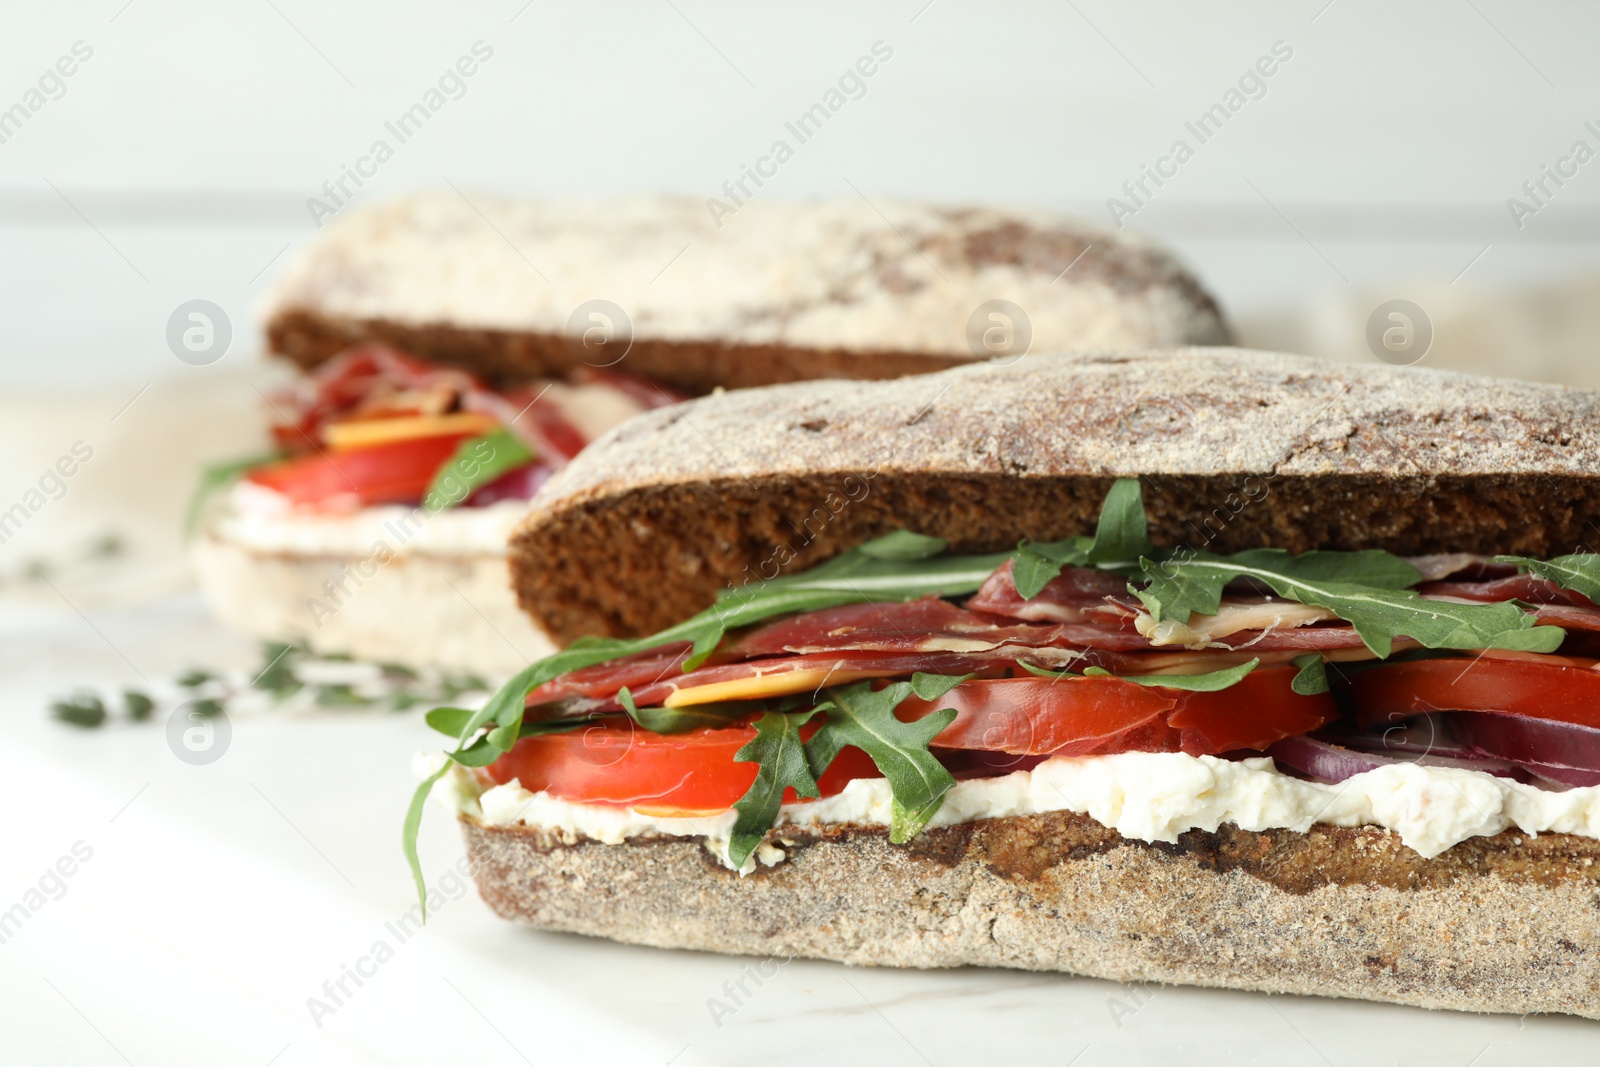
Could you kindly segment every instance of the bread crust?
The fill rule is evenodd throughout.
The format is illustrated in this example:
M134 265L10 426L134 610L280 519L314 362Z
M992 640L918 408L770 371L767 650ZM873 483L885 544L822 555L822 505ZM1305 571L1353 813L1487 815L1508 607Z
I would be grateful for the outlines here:
M346 212L310 243L282 274L264 310L271 349L308 368L361 340L383 340L435 362L464 366L496 382L562 374L585 364L584 353L567 337L579 308L598 298L620 307L631 323L632 346L619 368L695 392L823 377L888 378L973 361L972 322L991 325L982 308L997 298L1021 307L1032 351L1226 343L1229 333L1214 300L1170 254L1133 236L1049 213L855 200L796 203L758 201L742 205L736 219L717 221L700 201L662 197L585 204L510 200L442 192L417 194Z
M446 322L415 324L390 319L337 317L293 307L278 313L265 325L270 350L309 370L359 342L378 341L440 364L464 367L493 383L510 383L532 378L562 377L587 365L571 341L564 334L479 328ZM636 338L619 368L696 396L720 387L736 389L823 378L880 379L927 373L967 363L971 359L934 353L879 350L810 349L768 344L739 344L710 340L677 341Z
M1030 357L1007 367L976 365L894 382L815 382L721 394L641 416L605 435L547 485L511 541L512 578L521 606L562 644L582 634L632 636L654 632L707 606L722 591L758 578L797 572L873 536L901 527L949 539L962 552L1013 547L1019 538L1056 539L1091 529L1104 493L1115 476L1141 476L1156 542L1222 552L1255 546L1561 554L1591 541L1600 511L1600 400L1587 391L1408 368L1339 365L1293 356L1228 349L1193 349Z
M1360 999L1479 1012L1559 1012L1600 1019L1600 842L1565 834L1533 836L1513 831L1465 842L1426 860L1381 827L1245 831L1232 827L1184 833L1174 845L1127 840L1086 815L1058 812L994 819L925 831L908 846L891 845L883 828L848 826L804 831L782 826L768 837L786 852L784 861L742 877L721 866L697 839L652 837L612 846L585 839L563 841L529 827L495 828L461 817L481 896L500 916L534 926L645 945L769 957L804 956L860 965L935 968L975 965L1071 973L1120 981L1157 982Z

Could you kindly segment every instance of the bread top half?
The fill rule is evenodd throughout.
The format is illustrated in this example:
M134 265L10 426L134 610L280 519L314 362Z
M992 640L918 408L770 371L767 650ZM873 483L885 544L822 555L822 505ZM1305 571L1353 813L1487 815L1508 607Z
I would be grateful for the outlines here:
M719 593L748 581L797 572L872 537L900 528L946 538L959 551L996 551L1025 538L1055 539L1092 530L1104 493L1116 477L1140 476L1156 542L1222 552L1253 546L1557 554L1600 543L1600 393L1378 364L1355 366L1236 349L1190 348L1123 354L1046 355L883 382L824 381L722 393L645 414L598 440L546 486L511 541L513 583L523 608L562 644L584 634L629 636L654 632L708 606Z
M1005 300L1023 309L1033 352L1223 343L1228 335L1214 300L1170 254L1138 238L1055 214L856 199L799 203L757 197L740 204L719 198L655 197L588 202L519 201L444 190L346 209L327 224L282 273L262 310L274 338L293 333L277 324L334 323L346 338L361 336L355 323L551 336L569 335L574 311L599 299L623 309L635 340L852 352L867 357L899 352L973 360L968 321L988 301ZM440 341L442 353L461 351Z

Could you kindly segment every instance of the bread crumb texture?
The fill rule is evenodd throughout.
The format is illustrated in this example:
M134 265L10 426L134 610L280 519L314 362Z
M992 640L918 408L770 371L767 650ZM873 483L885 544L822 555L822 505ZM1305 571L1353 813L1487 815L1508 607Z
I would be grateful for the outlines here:
M1039 211L851 200L807 202L755 201L718 224L698 199L657 197L589 202L517 201L448 191L418 194L347 212L313 239L283 273L263 309L271 349L308 368L361 340L384 341L436 362L465 366L496 381L554 375L588 363L584 350L568 339L593 324L580 310L601 299L623 313L633 344L617 368L693 392L827 377L886 378L973 361L973 329L1010 329L1005 342L1032 352L1227 343L1228 330L1214 301L1172 255L1138 237ZM1005 300L1023 313L992 321L984 307Z
M480 895L500 916L540 927L652 946L763 956L797 955L858 965L935 968L971 965L1065 972L1101 978L1340 997L1479 1012L1554 1012L1600 1018L1600 870L1600 842L1566 835L1505 834L1466 841L1434 859L1423 859L1382 828L1315 827L1310 831L1190 831L1174 845L1129 841L1085 815L1062 812L983 821L926 831L907 846L890 845L882 828L844 827L805 832L780 827L768 840L786 853L785 861L743 877L722 867L696 839L652 838L616 845L554 839L533 829L492 829L462 818L469 852L485 856L477 875Z
M874 536L902 527L948 539L959 552L1012 548L1020 538L1055 539L1091 530L1105 492L1116 476L1140 476L1156 542L1222 552L1252 547L1508 552L1547 555L1580 550L1600 509L1600 396L1582 390L1403 367L1332 364L1294 356L1211 347L1133 353L1032 356L1006 366L981 364L890 382L824 381L722 393L645 414L602 437L546 486L510 544L513 581L522 606L563 643L583 634L630 636L655 632L709 605L719 593L758 578L798 572Z

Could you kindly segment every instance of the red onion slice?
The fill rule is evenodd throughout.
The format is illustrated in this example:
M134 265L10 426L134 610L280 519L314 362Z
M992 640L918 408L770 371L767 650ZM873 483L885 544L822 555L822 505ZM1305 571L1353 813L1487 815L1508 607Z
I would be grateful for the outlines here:
M1461 759L1481 758L1482 754L1460 739L1453 727L1451 715L1443 713L1424 713L1386 727L1357 728L1353 726L1337 726L1317 731L1319 737L1337 745L1380 756L1430 755Z
M1523 765L1539 776L1570 785L1600 785L1600 729L1574 724L1516 715L1487 712L1461 712L1454 715L1455 728L1461 738L1480 752Z
M1527 761L1520 764L1529 774L1546 782L1569 787L1583 787L1600 786L1600 772L1576 768Z
M1279 763L1314 778L1330 782L1340 782L1354 775L1383 767L1410 763L1425 767L1440 767L1482 771L1502 777L1519 777L1519 770L1515 764L1504 759L1474 755L1468 758L1451 757L1432 754L1413 755L1409 758L1396 758L1344 747L1304 735L1276 742L1265 751Z

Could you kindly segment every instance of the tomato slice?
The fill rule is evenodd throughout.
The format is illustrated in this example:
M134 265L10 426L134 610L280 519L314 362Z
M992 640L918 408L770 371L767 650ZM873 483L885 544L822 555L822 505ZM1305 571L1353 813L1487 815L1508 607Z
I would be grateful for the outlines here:
M1032 677L1011 679L968 680L933 702L911 697L897 708L897 717L910 722L937 709L955 708L958 716L932 743L944 748L998 751L1016 754L1082 754L1093 750L1097 745L1143 725L1172 710L1177 704L1175 691L1137 685L1110 678L1051 679Z
M628 723L624 725L596 725L567 733L525 737L487 768L491 777L500 784L516 778L523 788L573 801L630 806L652 814L688 815L726 811L750 789L758 770L757 764L735 762L736 751L757 736L753 726L700 729L673 735L657 735ZM857 748L846 747L817 782L822 796L837 795L851 779L882 776L870 759ZM793 789L787 789L783 800L790 804L798 799ZM808 737L816 728L810 725L801 732Z
M1330 695L1301 696L1291 689L1295 668L1256 669L1233 686L1219 692L1194 692L1144 685L1110 677L968 680L934 702L911 697L896 712L908 722L938 708L955 708L959 715L933 742L938 747L1026 754L1086 755L1125 751L1181 751L1194 755L1212 755L1244 749L1260 750L1278 740L1310 731L1338 717L1338 707Z
M1032 755L1080 755L1135 751L1182 751L1194 755L1212 755L1244 749L1260 750L1276 741L1314 729L1339 716L1331 695L1301 696L1290 688L1295 668L1259 669L1225 691L1200 693L1143 685L1108 677L1064 679L1026 678L968 680L933 702L910 697L897 711L898 718L911 722L939 708L955 708L959 715L933 742L936 748ZM523 738L487 770L496 783L517 779L524 788L574 801L629 806L651 813L682 815L724 811L747 792L756 777L756 764L735 762L735 753L757 735L746 725L660 736L629 724L598 724L568 733ZM851 779L882 776L866 753L846 746L818 782L823 797L838 794ZM802 735L809 737L817 726L808 724ZM798 799L788 789L786 803Z
M1302 695L1294 692L1291 684L1299 669L1287 666L1254 670L1235 685L1221 691L1182 693L1178 707L1168 719L1168 725L1182 732L1182 750L1193 755L1264 749L1274 742L1314 730L1338 718L1342 712L1331 694Z
M1362 670L1340 688L1362 726L1383 725L1432 711L1475 711L1498 712L1600 728L1600 673L1582 661L1560 656L1539 657L1529 654L1514 657L1485 655L1477 658L1441 658L1389 664Z
M331 453L310 454L259 468L245 476L251 481L281 493L297 505L317 505L345 499L359 506L417 501L424 495L435 473L453 456L459 444L471 434L454 434L403 440Z

